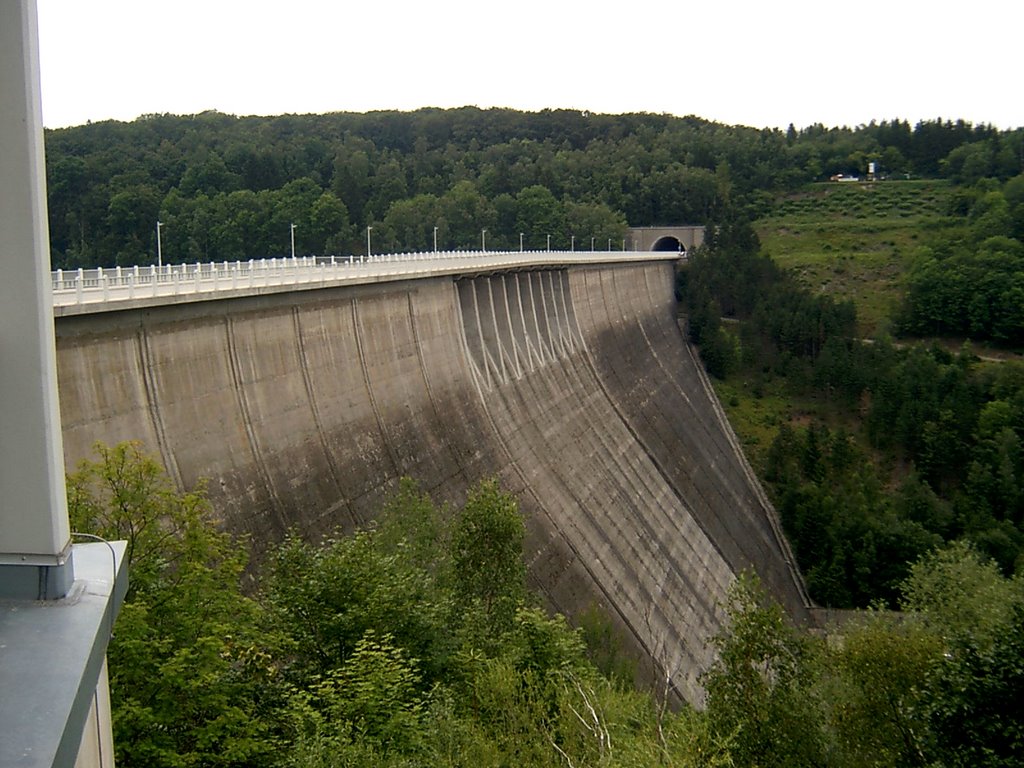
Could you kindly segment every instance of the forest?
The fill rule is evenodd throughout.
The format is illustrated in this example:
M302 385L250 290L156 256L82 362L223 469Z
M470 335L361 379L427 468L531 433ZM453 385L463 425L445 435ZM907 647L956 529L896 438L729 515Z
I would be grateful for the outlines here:
M461 510L442 509L407 484L372 529L320 542L284 541L255 578L245 567L247 545L218 531L201 489L177 492L138 446L99 447L98 459L72 475L68 493L76 530L132 540L132 588L111 647L118 762L124 765L762 765L1015 765L1024 763L1021 700L1024 661L1024 132L949 120L762 130L663 115L597 115L560 110L537 113L469 109L259 118L208 113L90 124L45 133L53 268L156 263L156 221L161 221L165 263L286 256L292 224L298 254L363 253L371 226L375 250L430 250L436 227L440 249L477 249L484 228L490 248L555 248L620 239L625 226L705 224L709 237L678 275L681 322L714 379L724 406L778 511L813 598L823 607L863 609L833 644L790 627L751 577L739 579L703 710L670 708L668 691L635 689L632 669L597 611L574 627L543 612L523 583L515 500L486 483ZM494 561L487 567L464 533L484 531ZM859 182L829 182L838 173Z
M547 247L569 249L572 240L620 243L623 226L708 223L735 209L752 216L770 206L776 193L840 173L863 176L873 162L880 177L944 176L967 186L983 178L1005 180L1021 173L1024 133L939 119L911 125L898 119L853 129L818 126L782 131L728 126L696 118L646 114L603 115L564 110L525 113L511 110L464 109L240 118L214 112L190 116L150 115L129 123L109 121L45 132L52 268L147 264L156 262L156 222L161 221L162 253L167 262L229 261L287 255L294 223L297 255L365 253L366 227L373 227L373 251L394 252L432 249L435 225L440 249L476 249L486 227L491 248L518 249L520 232L527 250ZM1020 217L1018 190L1008 198L1003 217Z

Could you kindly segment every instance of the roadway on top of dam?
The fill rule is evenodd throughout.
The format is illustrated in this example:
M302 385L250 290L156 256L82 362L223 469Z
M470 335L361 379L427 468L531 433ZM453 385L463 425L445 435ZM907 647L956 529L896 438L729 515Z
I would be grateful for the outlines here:
M53 314L58 317L201 301L451 275L468 276L528 268L555 268L573 265L631 263L686 259L676 251L541 251L467 251L376 254L369 257L289 257L243 261L198 263L70 270L58 270L52 273Z

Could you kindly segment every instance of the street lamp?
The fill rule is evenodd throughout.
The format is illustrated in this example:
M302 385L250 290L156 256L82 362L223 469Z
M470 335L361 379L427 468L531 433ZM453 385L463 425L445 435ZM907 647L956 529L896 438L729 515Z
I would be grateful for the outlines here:
M547 234L547 251L550 251L550 245L551 235L549 234Z
M438 250L437 240L438 230L438 226L433 226L433 249L436 254Z
M294 234L296 227L295 223L290 223L290 233L291 253L291 257L294 261L295 257L295 247Z
M159 219L156 223L157 249L158 269L162 267L162 259L161 236L161 228L163 224Z
M519 234L519 238L520 252L523 252L523 243L524 233L520 232Z
M609 236L608 241L607 249L609 253L611 250L611 239Z
M595 249L595 241L596 237L592 236L591 241L591 251L592 253Z
M483 228L481 232L482 251L486 251L486 237L487 229Z
M373 228L372 226L367 226L367 259L369 259L371 255L371 237L370 233Z
M575 234L571 235L571 251L574 252L575 248L574 246L575 242Z

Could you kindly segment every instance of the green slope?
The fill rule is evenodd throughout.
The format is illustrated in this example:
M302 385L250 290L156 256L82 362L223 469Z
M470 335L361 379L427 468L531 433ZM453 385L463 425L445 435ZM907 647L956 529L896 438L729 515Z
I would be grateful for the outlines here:
M809 289L852 301L856 304L861 334L868 337L889 330L889 320L899 296L899 279L915 247L942 229L953 226L953 222L947 215L952 188L945 180L925 181L833 182L809 185L778 200L771 214L758 220L755 225L764 253L789 270Z

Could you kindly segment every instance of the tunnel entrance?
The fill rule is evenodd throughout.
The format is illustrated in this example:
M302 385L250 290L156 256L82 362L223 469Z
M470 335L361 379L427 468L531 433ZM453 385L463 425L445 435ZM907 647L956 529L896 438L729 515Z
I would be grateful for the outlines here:
M681 254L685 254L685 248L678 238L671 236L664 236L657 239L652 246L651 250L657 252L676 252Z

